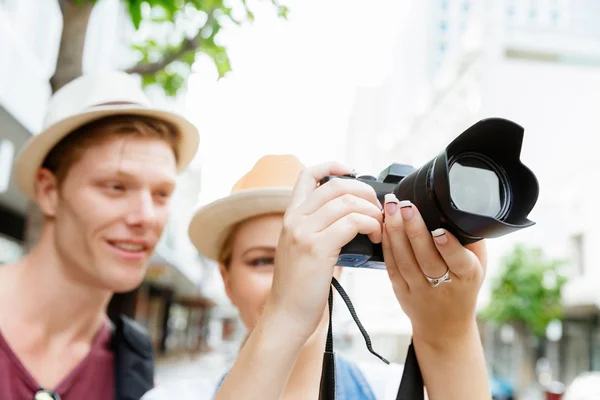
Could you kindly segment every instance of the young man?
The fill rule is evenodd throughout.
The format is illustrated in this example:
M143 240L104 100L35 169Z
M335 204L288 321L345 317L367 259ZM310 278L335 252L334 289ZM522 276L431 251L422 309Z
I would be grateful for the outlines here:
M15 182L28 198L38 204L45 217L40 239L31 252L15 264L0 267L0 400L24 399L101 400L139 397L152 386L152 352L148 337L130 321L123 319L115 328L107 321L106 308L113 293L131 291L142 283L148 261L167 222L169 202L178 172L185 168L196 152L199 141L198 132L190 122L174 114L152 109L135 79L124 73L111 72L100 75L79 77L56 93L51 100L44 131L30 139L15 162Z

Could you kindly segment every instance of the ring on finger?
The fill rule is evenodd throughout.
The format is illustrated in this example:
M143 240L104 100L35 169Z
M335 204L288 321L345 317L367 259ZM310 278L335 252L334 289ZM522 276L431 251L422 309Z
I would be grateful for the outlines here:
M432 286L434 288L444 283L448 283L452 282L451 278L450 277L450 270L448 267L444 275L438 278L433 278L428 276L424 274L424 275L429 282Z

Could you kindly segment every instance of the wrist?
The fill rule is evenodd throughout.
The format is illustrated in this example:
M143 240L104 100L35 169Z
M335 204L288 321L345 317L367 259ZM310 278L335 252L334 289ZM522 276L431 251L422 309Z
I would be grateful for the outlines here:
M418 362L428 394L430 399L451 399L472 400L491 399L485 358L477 326L475 322L459 331L447 335L444 325L437 330L438 336L432 336L420 335L418 331L414 336L413 341Z
M267 301L263 309L263 312L257 326L260 330L263 337L273 341L275 343L280 343L291 348L301 348L310 337L310 333L306 334L305 329L301 329L301 323L293 318L286 310Z
M474 318L472 321L468 321L463 324L457 325L446 329L428 330L423 330L415 328L413 334L413 340L415 348L419 347L424 349L431 350L438 352L446 352L455 350L460 351L465 347L475 343L480 346L481 341L476 320Z

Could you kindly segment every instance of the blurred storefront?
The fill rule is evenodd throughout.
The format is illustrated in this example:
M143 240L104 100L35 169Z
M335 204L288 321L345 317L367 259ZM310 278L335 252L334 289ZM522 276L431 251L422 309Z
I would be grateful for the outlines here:
M51 90L49 80L54 72L62 24L60 9L56 1L46 1L39 4L14 0L0 1L0 59L10 61L0 63L0 263L12 262L22 251L27 203L23 195L18 192L11 178L13 160L32 133L40 130Z
M564 382L569 383L579 374L589 371L600 371L600 292L597 288L597 278L592 271L585 271L584 275L571 279L563 289L563 303L565 307L566 315L563 321L563 327L560 351L562 360L560 377Z
M178 297L172 289L145 282L138 292L138 299L135 311L135 318L149 331L155 349L159 355L171 355L183 353L188 354L195 354L204 352L208 350L208 321L213 304L210 300L203 297Z
M12 262L19 258L22 254L25 229L26 201L16 188L11 178L12 174L12 163L17 151L23 146L30 134L2 105L0 97L0 223L0 264ZM0 71L0 81L3 79Z
M208 321L215 302L200 294L199 290L172 265L167 264L160 256L155 256L142 285L134 291L128 293L115 295L110 303L108 313L112 320L121 313L133 318L148 330L156 352L160 355L171 355L181 353L192 354L207 351L208 329Z

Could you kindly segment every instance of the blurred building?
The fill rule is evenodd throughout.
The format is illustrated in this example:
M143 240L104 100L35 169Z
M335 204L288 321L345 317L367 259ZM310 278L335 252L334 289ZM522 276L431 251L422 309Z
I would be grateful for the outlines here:
M12 262L20 257L23 251L26 204L25 197L19 193L11 180L12 161L17 153L31 134L40 130L51 91L49 80L54 72L62 26L58 2L52 1L34 5L33 2L8 0L0 2L0 222L0 263Z
M54 75L62 31L62 16L58 1L4 0L0 2L0 252L0 264L16 261L24 252L24 233L27 214L27 200L17 190L11 179L13 160L29 137L38 133L41 129L51 91L49 80ZM199 170L191 169L179 177L179 185L173 199L173 215L152 260L148 273L142 286L134 292L115 296L109 308L109 314L124 312L136 318L149 329L156 347L159 351L168 353L180 351L201 350L206 347L210 333L208 328L215 302L206 296L204 286L213 268L197 256L187 238L187 225L200 191ZM129 46L134 31L126 8L120 0L99 0L92 11L86 36L83 64L84 73L127 67L136 60ZM149 90L149 96L155 105L177 111L182 111L184 98L166 99L160 90Z
M595 283L600 281L600 271L595 267L600 259L600 252L596 246L600 233L596 201L598 188L593 183L599 172L600 164L594 150L600 123L595 117L600 97L600 3L586 0L504 1L428 0L413 3L410 15L402 26L395 52L394 70L382 86L358 89L348 135L349 163L364 173L376 175L391 162L398 162L420 166L438 154L451 140L480 119L495 116L511 119L526 128L521 158L538 176L540 187L539 202L530 216L538 225L496 240L487 241L490 256L488 278L482 292L480 306L488 303L490 277L497 273L501 256L519 242L541 247L548 256L572 260L567 273L571 278L564 291L564 302L567 312L560 334L547 346L556 377L568 383L580 372L600 369L600 327L599 323L600 295ZM496 369L506 377L515 379L515 356L509 351L514 335L497 331L485 331L483 335L491 340L485 345L491 360L500 360ZM390 296L382 283L366 283L356 280L356 303L382 301ZM386 312L380 304L368 311L383 319ZM397 330L397 336L405 342L406 328Z

